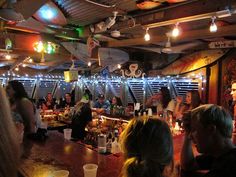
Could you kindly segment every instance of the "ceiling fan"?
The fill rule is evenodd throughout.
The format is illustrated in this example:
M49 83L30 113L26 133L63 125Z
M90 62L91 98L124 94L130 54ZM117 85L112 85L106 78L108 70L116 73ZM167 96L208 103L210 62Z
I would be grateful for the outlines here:
M15 0L7 0L7 7L5 8L1 8L0 11L0 19L4 20L5 21L13 23L17 23L23 21L24 21L24 19L23 15L17 12L13 9L12 4L18 2Z
M167 32L169 33L166 33L167 38L167 42L165 43L164 47L160 46L162 47L134 47L140 49L141 49L158 53L176 54L184 53L186 53L186 51L193 48L197 46L199 46L205 42L197 41L195 41L186 43L173 46L172 47L171 38L171 33Z

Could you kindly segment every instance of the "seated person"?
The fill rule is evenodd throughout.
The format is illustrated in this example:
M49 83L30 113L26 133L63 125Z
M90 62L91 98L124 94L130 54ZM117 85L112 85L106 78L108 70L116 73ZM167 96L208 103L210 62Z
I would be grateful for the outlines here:
M45 100L42 104L42 108L43 110L47 110L54 109L56 105L56 104L53 98L52 93L48 93Z
M122 102L120 98L116 96L115 96L112 98L111 107L120 106L122 107Z
M78 102L77 102L74 108L72 115L72 121L71 125L72 129L72 138L76 139L83 140L86 135L86 133L85 128L90 121L92 121L92 112L90 107L89 100L88 100L84 97Z
M98 113L104 113L105 110L110 108L110 103L107 99L106 101L105 98L103 94L99 94L98 97L98 99L94 104L93 108L97 108L92 110L95 111Z
M185 103L183 103L183 97L179 96L176 97L176 105L174 113L174 115L176 119L180 119L181 120L182 118L184 113L193 109L197 107L201 104L201 101L200 96L198 90L190 90L192 91L187 91L186 94L185 99Z
M233 127L232 126L232 118L228 112L223 108L219 106L211 104L207 104L198 107L192 110L187 114L185 114L183 118L183 122L185 130L185 136L184 143L182 148L181 157L181 166L184 171L208 170L208 172L203 176L208 177L232 177L236 175L236 148L231 139ZM194 156L193 149L192 145L196 146L197 151L202 155Z
M147 108L151 108L153 113L156 114L157 112L157 107L159 103L160 105L161 98L161 94L159 93L155 93L155 94L148 98L146 102L146 106Z
M61 104L60 103L60 108L70 107L74 107L75 103L72 101L71 94L70 93L66 93L65 96L65 97Z
M159 119L146 118L144 119L132 119L129 123L126 128L121 135L120 140L122 149L124 153L124 165L122 175L122 177L177 177L173 162L173 144L172 135L169 127L166 122Z
M163 118L168 120L172 118L174 112L175 106L175 102L171 97L171 95L169 89L166 87L161 87L159 94L160 94L159 97L160 101L157 105L157 114L161 117L165 117Z

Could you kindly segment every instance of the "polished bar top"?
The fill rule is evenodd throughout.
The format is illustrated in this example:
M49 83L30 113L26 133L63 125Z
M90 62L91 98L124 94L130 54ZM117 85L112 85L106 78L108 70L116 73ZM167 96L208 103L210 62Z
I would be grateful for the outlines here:
M83 177L83 165L86 163L94 163L98 164L98 170L97 177L118 177L121 171L123 163L123 155L112 155L114 154L106 155L100 154L95 150L89 148L84 145L85 144L64 140L63 134L56 131L49 131L49 135L48 139L44 142L39 142L33 141L33 143L30 154L28 158L24 159L21 165L20 170L23 176L28 177L49 177L51 171L59 169L69 170L70 174L69 177ZM183 140L183 136L179 135L174 137L174 141L175 161L179 161L179 155Z
M106 176L118 177L120 173L123 163L123 159L122 155L118 156L112 154L108 155L103 155L96 152L96 151L86 147L82 144L73 142L72 141L64 140L63 134L59 133L55 131L50 131L48 139L44 142L33 142L30 154L28 158L24 159L21 165L20 170L23 176L30 177L49 177L49 172L58 169L62 169L69 170L70 174L69 177L83 177L83 165L87 163L94 163L98 164L98 172L97 177L108 177Z

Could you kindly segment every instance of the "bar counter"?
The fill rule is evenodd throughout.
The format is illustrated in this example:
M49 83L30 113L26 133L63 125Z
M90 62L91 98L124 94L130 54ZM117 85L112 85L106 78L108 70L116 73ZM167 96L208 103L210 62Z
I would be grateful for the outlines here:
M94 163L98 164L98 168L97 177L118 177L121 171L123 163L123 158L122 154L116 155L111 154L109 155L105 155L97 153L97 151L87 147L81 143L64 140L63 134L56 131L49 131L48 134L49 136L45 142L32 141L32 146L30 154L27 158L23 159L19 170L21 174L25 177L49 177L51 172L54 170L69 170L69 177L83 177L83 165L86 163ZM175 155L174 159L178 162L179 160L181 148L183 141L183 135L179 135L174 137L174 149Z

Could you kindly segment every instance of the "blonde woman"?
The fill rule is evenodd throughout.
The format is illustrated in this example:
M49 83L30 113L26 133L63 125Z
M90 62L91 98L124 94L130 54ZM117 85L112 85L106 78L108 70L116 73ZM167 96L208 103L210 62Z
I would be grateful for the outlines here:
M123 168L122 177L177 177L177 171L174 167L173 156L173 145L172 136L169 127L166 122L158 119L153 119L135 119L131 120L129 124L123 132L120 138L121 146L125 156L125 160Z
M12 119L11 114L10 107L5 92L1 86L0 89L0 101L1 99L0 106L0 121L1 119L0 128L0 158L2 163L0 165L0 177L15 177L17 176L17 172L19 156L19 145L20 145L17 138L17 133L16 128Z

